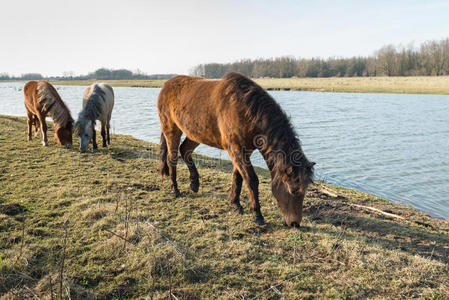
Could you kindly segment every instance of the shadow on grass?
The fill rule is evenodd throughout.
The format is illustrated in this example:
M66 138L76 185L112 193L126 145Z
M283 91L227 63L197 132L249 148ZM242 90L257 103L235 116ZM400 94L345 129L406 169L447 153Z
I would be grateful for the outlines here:
M396 249L407 252L413 255L418 255L438 260L449 265L449 235L443 233L431 232L426 228L421 228L405 222L391 221L386 218L378 216L373 218L355 215L351 207L339 205L336 203L313 203L304 209L304 215L314 222L321 224L332 224L337 227L344 228L350 228L367 238L367 243L374 243L386 249L392 250ZM332 236L350 240L356 240L361 236L335 230L323 230L321 231Z
M4 119L15 122L16 123L20 123L18 124L23 125L25 120L26 120L26 117L17 117L5 115L0 115L1 118Z

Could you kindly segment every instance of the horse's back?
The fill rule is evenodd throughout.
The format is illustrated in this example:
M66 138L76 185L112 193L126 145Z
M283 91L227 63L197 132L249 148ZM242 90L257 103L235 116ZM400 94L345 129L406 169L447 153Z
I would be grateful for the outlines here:
M83 94L83 107L85 107L88 101L102 101L101 105L102 109L101 113L98 118L102 122L110 118L114 104L114 94L113 90L111 86L105 83L94 83L85 90Z
M25 103L32 101L35 90L36 92L38 82L36 81L30 81L26 83L23 90L24 92L25 99Z
M48 91L55 95L59 95L51 84L44 80L39 81L30 81L26 83L24 87L25 105L27 109L36 114L36 110L38 110L40 105L39 106L42 96L42 91Z
M114 100L115 102L114 96L115 98L113 88L109 85L105 83L100 83L99 86L104 92L105 94L105 98L106 104L105 111L106 113L108 118L110 118L112 110L114 106Z
M158 109L162 126L170 127L172 122L192 140L218 148L226 149L236 136L247 136L251 134L245 115L248 110L243 100L245 94L251 89L261 88L248 78L238 73L231 73L218 80L212 80L199 77L177 76L167 81L162 89L158 99Z

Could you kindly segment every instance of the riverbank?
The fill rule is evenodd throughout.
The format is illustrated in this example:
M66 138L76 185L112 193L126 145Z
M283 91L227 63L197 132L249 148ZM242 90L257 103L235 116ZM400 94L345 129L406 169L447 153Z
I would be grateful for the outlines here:
M330 92L380 93L424 94L449 94L449 76L417 76L415 77L353 77L311 78L288 78L284 79L274 78L264 78L254 79L259 85L268 90L286 90L307 91ZM105 80L113 86L159 88L164 84L165 80ZM86 81L56 81L51 83L58 85L89 85L95 81L90 80Z
M83 154L77 151L78 143L70 151L56 146L53 133L49 132L49 147L41 147L38 137L27 143L25 118L0 115L0 296L49 298L52 290L55 298L63 282L63 293L70 293L72 299L152 297L156 299L167 299L171 294L178 299L242 298L249 299L297 299L317 296L327 298L424 298L443 299L449 297L449 221L434 219L414 209L393 204L382 199L348 189L318 183L312 186L305 201L304 218L300 230L284 228L274 200L270 192L270 178L266 171L259 168L261 206L268 225L261 227L254 225L250 214L240 216L233 213L227 200L231 182L231 166L229 162L198 156L201 187L197 194L190 192L187 167L181 161L178 174L182 197L175 200L170 193L170 181L157 175L157 145L123 135L113 135L110 148ZM246 196L241 203L248 209Z

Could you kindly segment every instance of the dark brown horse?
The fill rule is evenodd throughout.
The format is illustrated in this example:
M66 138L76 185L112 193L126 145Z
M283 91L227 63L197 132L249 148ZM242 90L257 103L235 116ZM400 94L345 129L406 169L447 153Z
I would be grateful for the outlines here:
M158 110L161 126L160 171L162 175L170 175L176 197L180 195L176 180L176 167L178 156L178 148L190 171L191 189L196 193L199 188L199 175L192 158L192 152L201 143L227 151L234 165L230 202L240 214L244 212L239 200L243 179L248 187L250 208L255 214L255 221L261 225L265 222L260 210L258 191L258 178L250 162L250 155L256 149L261 152L271 173L272 181L272 192L276 200L285 225L298 227L301 221L303 200L308 186L312 181L314 163L308 161L301 148L300 143L286 114L270 95L254 82L241 74L232 71L220 80L207 80L200 77L176 76L165 83L158 97ZM182 132L187 136L179 148Z
M72 134L73 120L69 110L53 86L46 81L30 81L24 86L25 101L25 105L27 113L28 133L28 140L32 140L32 127L34 124L36 134L40 126L42 138L42 143L44 146L48 146L47 133L47 127L45 119L48 114L53 119L54 123L55 138L59 144L70 148L72 144Z

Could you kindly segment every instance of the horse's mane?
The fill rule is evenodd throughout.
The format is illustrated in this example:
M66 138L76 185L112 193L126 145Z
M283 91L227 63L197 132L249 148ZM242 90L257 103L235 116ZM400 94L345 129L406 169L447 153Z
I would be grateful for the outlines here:
M47 82L43 81L38 83L37 90L37 99L44 111L48 113L52 118L56 127L67 127L68 123L72 124L73 119L68 108L62 100L57 92L53 86Z
M273 170L278 171L282 170L291 165L296 173L300 175L304 181L312 181L313 177L313 168L308 167L309 163L301 148L301 144L293 127L289 119L286 114L277 102L263 89L253 81L240 73L234 72L230 72L222 78L225 86L223 92L227 98L237 102L237 104L244 108L245 119L248 120L248 124L256 130L258 129L262 132L263 136L258 136L258 140L254 140L254 144L261 152L268 164Z
M104 107L104 103L105 99L104 100L105 93L98 85L94 85L92 89L90 89L86 103L83 109L80 114L82 114L92 121L93 123L100 116L103 111Z

